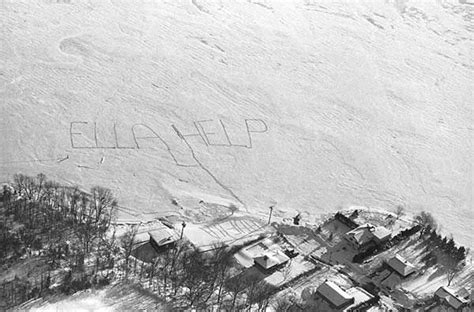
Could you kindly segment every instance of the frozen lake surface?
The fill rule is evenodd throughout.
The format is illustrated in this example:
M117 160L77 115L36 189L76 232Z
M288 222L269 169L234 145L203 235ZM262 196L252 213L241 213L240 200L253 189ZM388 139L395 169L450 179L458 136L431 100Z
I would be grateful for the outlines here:
M467 1L264 1L123 1L30 0L26 1L2 1L0 13L0 61L1 131L0 174L3 182L19 171L28 174L44 173L52 179L88 187L96 184L111 188L121 201L119 219L148 220L178 210L170 201L174 198L190 209L201 200L218 203L233 203L241 209L266 215L269 205L276 204L276 210L322 213L353 205L392 209L398 205L413 213L423 210L431 212L441 223L445 234L452 233L459 243L473 247L472 179L473 81L473 6Z

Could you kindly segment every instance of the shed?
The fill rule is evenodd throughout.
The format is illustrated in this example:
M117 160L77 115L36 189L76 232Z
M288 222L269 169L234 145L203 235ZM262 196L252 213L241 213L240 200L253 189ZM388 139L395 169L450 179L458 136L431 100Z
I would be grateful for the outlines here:
M406 277L410 275L416 271L416 270L415 266L399 255L395 255L395 256L388 260L387 264L395 271L403 277Z
M354 303L354 297L352 296L342 289L335 283L330 281L326 281L317 288L316 294L323 298L326 301L333 307L336 309L339 309Z
M435 297L443 303L453 308L454 309L460 309L464 306L467 305L468 301L455 293L452 289L448 288L449 287L441 286L435 293Z
M179 235L173 230L165 226L162 227L149 232L148 233L150 237L150 242L153 247L158 251L160 251L175 244L179 239Z

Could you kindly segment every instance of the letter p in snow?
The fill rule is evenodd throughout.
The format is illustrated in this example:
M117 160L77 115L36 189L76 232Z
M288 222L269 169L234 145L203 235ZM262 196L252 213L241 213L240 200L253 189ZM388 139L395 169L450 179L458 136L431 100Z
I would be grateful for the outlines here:
M252 138L251 133L264 133L268 131L268 127L264 121L260 119L245 119L245 122L249 139L249 144L250 144L249 148L253 148L252 142Z

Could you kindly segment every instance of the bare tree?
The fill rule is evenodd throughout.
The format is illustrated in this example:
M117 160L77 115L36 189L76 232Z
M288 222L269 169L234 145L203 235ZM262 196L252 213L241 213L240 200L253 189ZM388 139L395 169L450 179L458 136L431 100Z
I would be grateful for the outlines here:
M402 205L398 205L395 210L396 220L400 219L405 213L405 209Z
M247 290L247 304L250 310L254 304L256 307L257 311L266 311L268 307L270 302L271 296L275 290L275 287L271 285L264 281L251 281L251 282Z
M157 259L156 270L155 275L163 286L162 296L166 298L169 296L174 297L183 285L184 281L184 267L183 265L186 261L185 257L190 248L189 243L182 240L176 243L175 247L167 250L160 253ZM172 294L169 293L169 288L171 288Z
M41 173L36 176L35 187L36 185L35 195L35 199L39 201L41 201L45 194L45 184L47 183L47 179L45 174Z
M107 230L110 225L110 222L115 212L117 206L117 202L112 193L110 189L105 188L97 186L91 189L91 212L90 210L91 216L95 224L99 224Z
M193 250L186 253L182 258L182 263L183 267L182 276L183 281L182 286L188 288L184 296L188 302L189 307L199 307L206 308L207 302L214 290L214 280L212 266L208 258L204 254L197 251L197 250Z
M227 248L222 244L216 245L216 246L212 259L213 268L216 279L215 281L215 285L217 289L217 304L220 304L221 302L223 292L226 282L228 279L229 272L232 266L233 258L233 253L232 249Z
M298 307L295 296L285 296L277 299L274 307L276 312L286 312L293 311L298 310L296 311L301 311L302 309Z
M117 203L109 189L98 187L94 187L91 191L91 195L81 194L80 211L76 217L76 224L75 233L83 245L85 254L90 252L90 247L94 245L96 241L104 236L110 227L112 221L115 216L115 212Z
M422 230L420 232L420 237L424 235L427 231L429 229L433 229L433 230L437 228L437 224L434 218L430 213L423 211L419 213L421 214L416 215L415 218L415 222L422 226Z
M455 259L451 258L450 258L447 263L446 266L447 271L448 285L446 286L450 286L453 280L457 274L461 271L462 271L463 267L462 263L461 263Z
M227 291L231 294L232 298L231 302L229 304L226 308L232 311L238 310L237 301L240 295L242 295L247 288L252 284L257 282L254 276L246 275L245 273L241 273L241 274L233 277L227 280L225 286Z
M435 229L437 224L433 216L428 212L423 211L416 215L415 217L415 221L419 224L423 226L431 226L431 228Z
M170 276L171 285L173 290L173 295L175 296L182 285L185 279L183 275L184 266L185 262L186 264L185 257L187 253L191 249L190 244L183 240L179 240L175 245L174 249L171 252L171 257Z
M123 248L124 252L124 258L125 262L124 266L125 272L125 278L128 279L129 269L129 263L130 257L132 254L136 236L137 235L138 227L137 225L132 225L125 233L121 238L120 241L120 246Z
M19 195L23 197L26 197L26 199L32 199L33 197L34 190L35 186L35 182L33 178L29 176L22 174L15 174L13 178L14 180L15 187Z
M225 244L221 243L216 243L210 252L206 254L205 261L206 259L206 270L208 274L207 285L208 292L206 297L203 297L201 307L205 309L212 296L219 303L221 298L222 290L224 284L227 277L228 270L232 265L231 261L233 254L229 248ZM216 296L216 290L217 292L217 299Z

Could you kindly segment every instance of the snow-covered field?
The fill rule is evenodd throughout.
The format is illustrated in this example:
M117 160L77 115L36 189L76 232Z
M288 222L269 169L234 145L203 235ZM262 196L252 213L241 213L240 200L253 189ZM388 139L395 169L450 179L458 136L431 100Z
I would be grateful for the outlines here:
M472 203L473 57L474 5L468 1L421 0L351 1L284 0L214 1L36 0L14 1L3 0L0 4L0 117L0 182L19 172L33 174L42 172L51 178L88 188L97 184L111 188L120 199L120 220L147 220L181 209L171 203L173 197L187 209L198 208L200 199L221 204L233 203L242 210L254 213L267 213L269 205L276 204L275 213L289 209L314 214L328 212L353 204L392 209L403 204L409 212L431 211L442 224L444 232L453 234L457 241L472 247Z
M77 292L71 296L61 296L50 298L46 301L39 299L36 301L27 302L14 311L54 312L64 311L85 312L91 311L100 312L123 311L168 311L168 309L162 305L160 300L153 294L148 291L133 285L115 285L113 286L106 286L99 290L89 290Z

